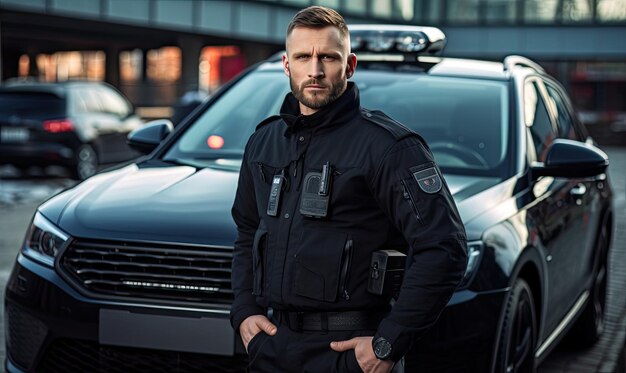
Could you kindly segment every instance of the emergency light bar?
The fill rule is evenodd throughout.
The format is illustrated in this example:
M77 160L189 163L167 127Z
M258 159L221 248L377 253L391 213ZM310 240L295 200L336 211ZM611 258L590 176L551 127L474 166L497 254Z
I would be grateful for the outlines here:
M439 28L431 27L384 25L353 25L349 27L351 39L351 48L352 52L357 53L362 61L364 56L366 59L379 60L383 55L387 56L385 60L390 60L392 55L400 56L407 55L439 55L443 50L447 41L444 33ZM379 57L375 57L378 53Z

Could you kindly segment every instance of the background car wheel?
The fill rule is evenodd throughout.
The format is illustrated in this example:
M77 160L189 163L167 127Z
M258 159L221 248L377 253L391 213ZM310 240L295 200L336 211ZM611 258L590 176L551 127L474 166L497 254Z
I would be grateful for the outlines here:
M590 347L595 344L600 337L604 330L604 314L606 303L606 299L608 272L608 256L610 244L610 230L612 226L608 220L608 214L604 217L598 237L596 251L596 257L594 269L594 280L591 291L590 298L583 312L574 325L569 335L568 341L576 347L585 348Z
M97 154L94 148L91 145L85 144L80 146L76 154L76 163L72 172L73 177L79 180L83 180L94 175L97 171L98 165L98 159Z
M518 279L515 283L511 292L508 298L500 338L495 372L502 373L510 373L515 372L519 373L536 372L535 361L535 353L537 333L537 324L535 308L531 290L527 282L522 279Z

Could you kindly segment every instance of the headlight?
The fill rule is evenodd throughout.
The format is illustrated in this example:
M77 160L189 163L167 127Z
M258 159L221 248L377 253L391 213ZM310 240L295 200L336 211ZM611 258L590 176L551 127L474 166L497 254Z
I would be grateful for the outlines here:
M460 288L466 287L472 279L479 266L480 260L482 256L483 248L483 242L479 241L468 242L468 262L466 270L463 278L459 287Z
M27 256L33 259L53 267L55 258L62 246L68 240L69 235L63 232L43 216L41 213L37 212L34 217L28 231L21 251Z

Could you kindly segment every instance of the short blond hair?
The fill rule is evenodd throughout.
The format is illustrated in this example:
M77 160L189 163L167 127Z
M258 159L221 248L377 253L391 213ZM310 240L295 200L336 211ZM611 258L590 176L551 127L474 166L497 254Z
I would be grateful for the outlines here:
M343 17L338 12L333 9L321 6L312 6L301 10L292 19L287 28L286 36L288 37L294 29L298 27L315 28L324 28L330 26L336 27L340 32L342 38L349 36L349 33L347 25Z

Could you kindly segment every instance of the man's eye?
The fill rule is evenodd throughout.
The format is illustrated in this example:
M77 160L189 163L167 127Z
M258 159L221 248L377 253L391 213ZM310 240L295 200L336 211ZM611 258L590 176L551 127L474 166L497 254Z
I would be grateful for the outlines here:
M297 56L296 59L299 60L306 60L310 57L308 56Z
M332 56L323 56L322 59L324 61L333 61L336 59Z

